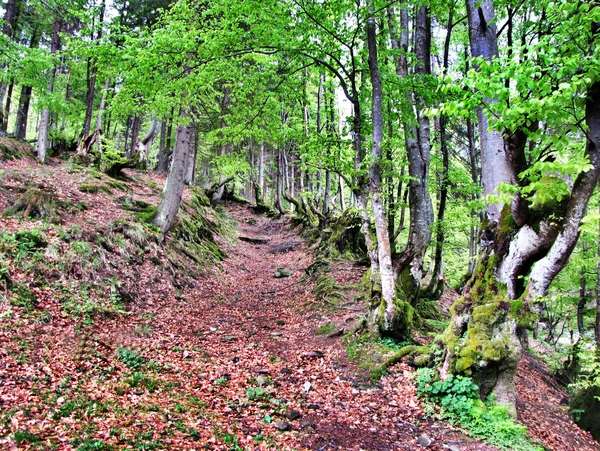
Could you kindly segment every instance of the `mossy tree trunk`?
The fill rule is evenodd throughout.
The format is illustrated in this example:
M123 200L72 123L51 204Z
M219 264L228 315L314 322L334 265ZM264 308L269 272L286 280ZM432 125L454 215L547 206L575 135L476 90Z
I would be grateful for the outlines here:
M163 238L173 225L175 218L179 210L183 193L186 170L186 166L189 161L189 155L191 151L191 138L192 132L190 124L183 124L178 127L176 136L175 149L171 168L168 175L163 198L157 209L153 222L156 226L160 228L163 236ZM191 114L185 108L181 108L180 114L183 120L189 120Z
M480 258L463 297L451 307L451 323L441 338L447 348L442 374L450 372L472 375L479 385L482 397L494 393L496 401L508 404L515 415L515 375L521 352L518 329L532 326L535 318L536 303L542 301L553 279L565 266L578 240L581 220L585 214L586 207L600 177L600 82L596 82L588 90L586 104L586 120L588 128L586 154L591 166L589 170L578 175L568 196L560 202L535 205L518 195L500 211L496 206L488 207L480 235ZM500 182L519 184L517 175L527 168L525 156L527 140L524 130L504 130L502 151L485 156L483 147L491 143L482 136L482 173L485 191L494 192ZM476 33L483 33L495 40L492 3L475 4L474 0L469 12L472 43ZM488 177L487 173L497 171L501 167L503 176Z

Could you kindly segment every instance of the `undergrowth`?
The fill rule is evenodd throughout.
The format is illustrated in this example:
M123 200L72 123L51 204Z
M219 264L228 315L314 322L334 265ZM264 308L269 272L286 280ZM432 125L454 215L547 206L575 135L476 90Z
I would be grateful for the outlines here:
M437 372L434 368L422 368L417 371L417 392L419 396L427 401L430 413L437 412L440 417L465 429L472 437L485 440L489 443L505 450L518 451L543 451L542 447L531 443L526 436L527 430L525 426L517 424L509 415L506 407L496 403L491 397L484 401L479 400L479 389L470 377L450 375L445 381L439 380Z

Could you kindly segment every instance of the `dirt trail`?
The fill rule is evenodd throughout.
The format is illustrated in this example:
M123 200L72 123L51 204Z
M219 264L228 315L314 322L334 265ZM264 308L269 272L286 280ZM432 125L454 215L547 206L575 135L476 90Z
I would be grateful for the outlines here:
M203 312L193 327L188 320L179 326L200 329L207 349L218 349L218 354L209 353L212 363L223 370L232 381L243 381L264 374L272 379L277 399L286 400L286 411L297 410L301 417L292 421L283 418L293 432L284 432L278 438L292 448L367 450L412 450L420 448L416 440L424 432L434 441L429 449L456 449L473 450L496 449L459 436L440 424L436 425L425 419L411 382L413 373L401 364L376 387L370 387L357 375L355 365L349 362L339 339L315 334L317 327L331 321L341 324L356 320L356 313L342 312L325 317L319 312L310 288L301 278L312 261L307 252L306 246L294 232L289 231L289 219L273 220L254 214L246 207L233 205L228 207L229 216L239 223L239 235L246 239L225 248L229 256L224 262L222 274L207 281L206 289L196 296L193 302ZM242 421L250 431L268 427L263 424L253 424L236 410L228 413L228 422ZM293 274L287 278L273 277L278 268L289 268Z

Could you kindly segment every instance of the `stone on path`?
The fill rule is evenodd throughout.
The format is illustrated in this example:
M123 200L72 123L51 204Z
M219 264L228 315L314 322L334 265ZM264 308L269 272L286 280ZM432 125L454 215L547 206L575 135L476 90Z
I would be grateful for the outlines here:
M280 278L289 277L293 275L292 271L286 268L278 268L275 273L274 276L276 278Z

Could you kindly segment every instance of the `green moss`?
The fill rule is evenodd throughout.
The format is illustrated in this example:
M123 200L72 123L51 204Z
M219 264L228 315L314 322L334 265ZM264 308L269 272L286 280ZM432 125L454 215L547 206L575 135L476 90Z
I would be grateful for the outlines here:
M25 308L27 310L32 310L37 304L37 300L34 292L30 290L28 286L22 283L16 282L10 283L11 298L10 303L12 306Z
M509 205L505 204L500 214L497 234L494 247L497 255L505 255L508 251L511 239L516 232L517 227Z
M81 185L80 184L79 189L80 191L86 193L95 194L101 192L105 193L106 194L111 194L113 193L110 187L104 184L99 184L85 183Z
M109 187L118 190L123 191L127 191L127 186L124 182L116 180L108 180L106 183Z
M22 197L17 200L14 205L5 209L2 215L4 217L13 216L17 216L22 214L23 218L55 218L53 196L49 193L37 188L30 188L24 193Z

